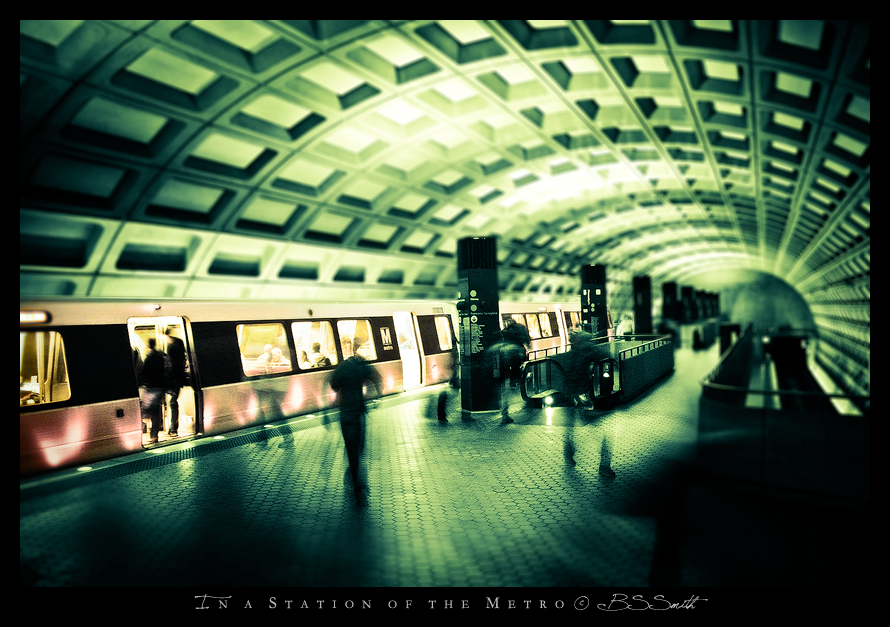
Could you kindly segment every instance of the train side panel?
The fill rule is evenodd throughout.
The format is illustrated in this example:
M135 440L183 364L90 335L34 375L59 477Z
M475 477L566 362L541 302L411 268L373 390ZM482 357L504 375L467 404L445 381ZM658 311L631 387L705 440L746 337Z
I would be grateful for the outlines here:
M251 426L275 421L290 416L308 413L322 409L330 405L329 399L321 394L329 371L262 379L203 388L203 435L216 435Z
M64 361L71 397L57 402L23 405L20 409L20 474L28 474L93 461L141 450L142 424L135 370L125 325L78 325L65 327L43 327L40 331L58 333L64 344Z
M237 328L239 324L282 324L286 329L287 347L291 355L298 355L290 326L310 321L297 320L293 321L246 321L192 323L203 401L203 435L219 434L292 416L310 413L336 405L336 396L326 383L336 365L344 359L344 347L352 347L352 343L337 335L333 338L336 354L331 353L332 363L319 369L302 370L298 364L290 364L286 370L287 374L274 373L251 376L256 370L243 363L244 356L239 348ZM402 370L398 347L392 340L395 336L392 317L366 316L359 320L368 321L369 336L362 336L363 343L373 343L375 359L371 364L381 376L383 396L403 391ZM316 318L313 322L329 323L332 330L338 327L338 319Z
M142 450L142 438L139 399L125 399L116 401L20 415L20 474L25 475L67 467L72 465L94 462ZM115 417L119 410L123 413L122 418ZM136 426L132 426L135 418Z

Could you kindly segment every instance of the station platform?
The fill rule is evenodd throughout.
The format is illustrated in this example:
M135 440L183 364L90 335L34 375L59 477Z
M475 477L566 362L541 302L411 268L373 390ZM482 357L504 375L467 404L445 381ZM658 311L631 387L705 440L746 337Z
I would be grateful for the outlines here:
M476 422L462 422L459 399L450 399L448 424L435 420L435 390L381 400L370 412L363 472L368 487L363 505L355 503L339 426L304 416L227 435L225 439L185 442L98 464L90 472L66 471L20 483L20 582L21 586L258 587L464 587L809 586L841 586L860 580L872 540L869 508L827 506L739 488L705 476L681 484L676 478L696 444L701 378L717 362L718 348L676 350L675 372L629 404L604 412L588 412L573 429L577 465L566 464L562 449L569 420L566 408L524 410L518 400L510 411L516 422L503 426L497 413L476 414ZM609 442L615 478L599 473L603 439ZM678 516L667 521L658 518L665 505Z

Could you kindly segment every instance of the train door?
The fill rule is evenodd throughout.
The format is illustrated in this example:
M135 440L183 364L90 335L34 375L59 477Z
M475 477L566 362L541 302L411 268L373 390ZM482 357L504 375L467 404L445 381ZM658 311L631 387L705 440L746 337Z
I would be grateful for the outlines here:
M143 435L143 445L147 445L185 438L200 433L201 418L198 413L200 406L195 382L191 343L191 336L187 318L173 316L133 318L128 319L128 329L135 368L140 387L140 402L142 409ZM145 367L152 346L166 354L169 359L169 375L166 382L166 395L152 392L156 387L149 388L150 384L160 385L163 381L157 381L158 371L149 363L150 372Z
M566 314L560 306L555 306L554 310L555 310L557 326L557 331L559 338L559 347L557 352L565 352L569 343L569 331L566 324Z
M407 390L421 386L423 382L422 356L419 347L419 339L417 335L417 326L414 312L393 312L395 327L403 369L403 387Z

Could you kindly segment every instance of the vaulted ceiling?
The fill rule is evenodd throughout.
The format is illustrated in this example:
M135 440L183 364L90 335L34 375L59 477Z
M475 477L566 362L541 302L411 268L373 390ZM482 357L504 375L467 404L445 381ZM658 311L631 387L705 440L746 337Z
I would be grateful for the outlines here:
M780 277L803 295L825 328L845 326L851 305L862 309L852 321L867 331L870 263L870 24L862 21L612 20L318 20L25 20L20 22L20 289L22 295L250 297L456 297L456 241L469 236L497 236L502 299L574 300L582 265L605 264L614 298L627 300L633 275L649 275L656 293L663 280L692 284L699 273L733 269L759 270Z

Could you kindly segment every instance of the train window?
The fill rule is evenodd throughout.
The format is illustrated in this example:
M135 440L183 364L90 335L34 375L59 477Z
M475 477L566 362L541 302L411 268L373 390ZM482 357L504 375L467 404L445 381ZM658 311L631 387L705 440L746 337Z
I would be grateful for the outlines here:
M54 331L20 332L20 406L50 403L68 400L71 395L65 356L64 343L60 334Z
M533 339L541 339L541 331L537 315L535 314L526 314L526 326L528 330L529 336Z
M369 320L339 320L337 323L337 329L341 342L344 358L354 355L359 355L368 360L372 361L377 359L376 349L374 343L371 326Z
M295 342L298 365L301 370L305 370L328 367L338 363L338 358L335 338L331 322L323 320L292 322L292 330Z
M581 317L580 312L566 312L569 318L570 327L572 331L580 331L582 327L581 326Z
M524 326L525 322L523 318L523 314L510 314L510 318L518 324L522 324Z
M440 350L451 350L452 346L452 337L451 328L448 316L435 316L435 322Z
M243 368L245 375L252 376L292 371L291 358L284 327L282 323L259 323L255 324L241 324L236 327Z
M538 316L540 322L541 332L543 337L551 337L554 335L552 331L550 318L548 313L540 313Z

